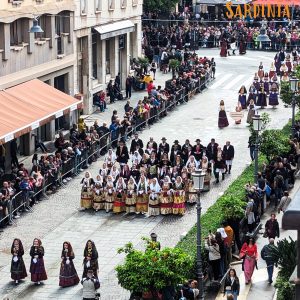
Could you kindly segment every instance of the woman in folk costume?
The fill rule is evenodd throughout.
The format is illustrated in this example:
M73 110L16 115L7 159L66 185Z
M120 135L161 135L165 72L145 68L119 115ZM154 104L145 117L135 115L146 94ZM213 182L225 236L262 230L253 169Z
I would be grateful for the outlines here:
M275 60L275 65L276 73L279 77L280 73L280 70L282 63L279 55L277 54L276 53Z
M277 90L278 92L279 90L279 84L277 78L277 77L278 76L274 75L271 82L271 86L275 86L276 84Z
M85 176L81 181L82 186L81 195L81 207L85 209L88 209L92 207L93 195L93 189L94 181L92 177L91 176L90 172L85 172Z
M161 195L160 196L160 200L161 206L160 204L161 210L161 214L164 215L172 214L173 204L173 200L171 188L171 181L169 176L165 176L165 178L163 179Z
M134 152L131 157L131 163L134 164L139 165L142 159L142 157L138 151L134 151Z
M139 182L140 177L141 173L140 169L134 164L133 164L131 168L131 177L133 177L136 183Z
M227 57L227 42L225 38L224 37L221 41L221 45L220 56L223 57Z
M263 84L262 84L259 90L258 95L257 101L256 105L262 107L260 108L265 108L263 107L267 106L267 99L266 92L264 90Z
M172 213L176 215L184 215L185 213L185 195L184 184L182 178L179 176L177 176L175 181L173 185L173 206Z
M179 173L182 169L184 165L184 162L180 155L176 155L174 165L175 168L176 166L179 171Z
M204 186L203 190L206 191L208 191L210 189L211 173L211 164L208 159L207 156L204 155L200 163L200 170L201 168L203 172L205 172L204 182Z
M288 73L288 68L285 63L282 63L281 67L280 68L280 76L282 77L284 74L285 73L289 74Z
M196 168L193 168L188 172L189 174L188 188L186 193L187 195L187 202L191 204L195 204L197 201L197 193L195 189L194 190L194 185L191 174L193 173ZM181 176L184 182L183 173L182 176Z
M195 158L194 155L190 155L186 164L186 166L188 170L189 173L193 172L192 171L192 170L197 169L198 169L199 163Z
M170 168L168 166L164 165L164 166L160 168L159 177L160 178L158 178L161 184L162 184L162 182L165 177L165 176L169 176L170 174Z
M287 54L285 59L285 63L287 68L288 73L290 74L292 70L292 64L290 54Z
M115 152L111 149L109 149L108 152L105 157L104 161L106 164L108 169L110 170L113 166L115 163L117 158Z
M239 94L238 99L239 102L241 103L242 109L246 109L247 107L247 102L246 104L247 100L246 102L247 98L247 91L244 85L240 88L240 89L238 93Z
M30 252L31 260L30 269L31 277L31 281L34 282L39 285L42 281L47 280L47 275L45 270L44 261L43 256L44 258L44 249L42 245L42 243L40 239L35 238L31 247Z
M235 124L241 124L241 121L243 117L243 109L241 104L239 100L236 107L235 106L235 110L234 112L230 112L231 119L232 118L235 122Z
M103 180L101 176L99 175L97 175L93 190L93 207L97 213L98 210L104 209L105 202L104 195L103 184Z
M218 127L221 128L227 127L229 124L225 109L225 105L223 100L221 100L220 103L219 110L218 123Z
M288 72L284 72L282 77L281 78L281 82L289 82L289 77Z
M254 76L253 84L257 92L259 90L260 86L259 78L256 72Z
M110 176L111 176L114 182L116 182L119 177L120 173L120 172L116 165L114 165L111 170L110 172Z
M254 85L252 84L249 89L249 92L247 102L247 106L249 106L250 102L250 100L254 100L254 103L256 103L257 97L257 91Z
M174 166L171 171L170 176L172 182L174 182L176 179L178 175L179 177L181 173L176 166Z
M268 75L268 73L266 72L264 77L263 82L264 89L268 97L270 90L270 83Z
M223 157L223 152L220 146L219 148L218 146L217 151L217 159L214 164L214 174L216 179L216 183L219 183L219 175L221 172L222 178L223 181L225 178L225 163Z
M154 152L152 152L148 161L149 171L148 176L150 179L155 178L158 176L159 170L159 163L156 157L156 153Z
M135 180L131 175L127 184L126 193L125 205L126 209L126 213L135 213L136 211L136 188L137 188Z
M149 216L156 216L160 214L160 196L161 188L158 182L158 179L156 178L152 178L149 187L149 194L150 192L149 199L149 207L148 212Z
M260 62L260 63L257 74L260 80L262 80L264 76L264 70L262 62Z
M113 209L114 195L114 184L113 177L110 175L107 176L107 181L104 189L105 203L104 207L107 213Z
M116 213L124 212L125 211L125 207L126 189L126 185L124 179L125 178L119 177L115 185L115 190L113 208L113 212Z
M274 62L272 62L271 65L270 70L268 76L269 74L270 81L272 79L275 74L276 76L276 71L274 66Z
M278 92L277 85L276 83L272 83L271 87L271 91L269 97L269 105L270 105L274 108L279 104L278 97Z
M93 274L97 279L98 277L99 266L98 263L98 254L97 249L93 241L92 240L88 240L85 247L83 257L84 255L83 264L83 273L82 278L86 278L88 270L93 270Z
M125 183L127 183L129 179L131 176L131 171L128 165L129 164L125 164L121 170L119 175L124 178Z
M146 176L143 174L141 174L141 176L137 186L137 194L136 211L137 213L141 213L143 214L147 212L148 210L149 195L148 194L148 184Z
M106 179L110 172L111 171L107 168L107 164L104 162L102 167L99 171L99 175L103 178L103 183L106 183Z
M18 284L20 279L21 280L28 276L27 275L26 269L23 258L24 253L24 249L22 243L20 239L15 238L13 241L11 248L12 259L10 273L11 271L11 278L16 282L14 283Z
M183 166L182 170L181 171L181 177L183 181L185 190L185 199L186 203L188 201L189 193L189 187L190 175L188 171L187 167Z
M73 261L75 257L71 244L68 242L64 242L61 254L61 264L59 278L59 286L64 287L68 287L72 286L77 285L80 281L75 268Z
M252 124L253 122L253 118L256 114L256 110L257 112L256 108L255 103L253 99L251 99L250 102L248 109L247 122L248 124Z

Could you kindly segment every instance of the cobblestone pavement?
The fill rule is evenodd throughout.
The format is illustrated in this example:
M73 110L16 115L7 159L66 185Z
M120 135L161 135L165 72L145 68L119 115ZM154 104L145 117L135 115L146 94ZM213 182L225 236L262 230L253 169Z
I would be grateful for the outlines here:
M68 240L72 243L76 256L75 265L80 275L82 271L82 254L86 240L90 238L95 241L99 252L99 259L102 300L122 300L128 299L128 292L124 290L118 285L114 269L116 265L122 261L123 257L117 254L115 250L131 240L135 246L142 247L141 237L146 236L155 230L163 246L174 246L178 241L182 233L188 231L196 221L195 207L190 207L184 217L145 217L107 214L103 212L85 212L78 210L80 195L80 186L81 174L69 182L66 187L61 189L35 206L33 212L23 216L17 220L17 225L5 229L0 238L1 263L0 282L0 297L7 296L11 299L81 299L81 286L62 289L58 287L58 279L61 247L64 240ZM239 87L251 78L257 70L260 61L265 57L267 70L274 55L269 53L249 53L244 57L239 56L222 59L218 57L218 51L214 50L205 51L201 50L199 55L215 56L217 64L216 80L210 85L209 89L196 96L187 104L180 106L168 116L139 135L145 143L152 135L158 142L162 136L166 136L170 145L177 138L182 144L187 137L193 142L197 138L201 138L203 144L207 144L213 136L223 146L228 139L235 146L236 152L232 173L218 185L212 184L211 191L202 195L203 212L212 205L233 180L238 177L250 159L247 147L248 133L245 116L241 125L235 125L233 120L229 120L230 126L220 131L217 126L219 100L224 99L227 113L233 110L236 106ZM46 253L45 260L49 279L40 287L33 286L28 279L16 287L10 282L10 257L9 253L12 240L15 236L22 239L25 249L29 248L34 237L42 238ZM265 109L272 117L271 128L281 128L288 121L291 111L280 106L276 109ZM91 165L90 170L95 177L101 165L100 161ZM90 119L97 118L106 120L110 113L101 114L94 114ZM27 267L29 266L29 258L28 253L24 256ZM121 112L121 107L126 103L116 103ZM166 79L160 76L158 82L162 82ZM234 78L229 76L229 70Z

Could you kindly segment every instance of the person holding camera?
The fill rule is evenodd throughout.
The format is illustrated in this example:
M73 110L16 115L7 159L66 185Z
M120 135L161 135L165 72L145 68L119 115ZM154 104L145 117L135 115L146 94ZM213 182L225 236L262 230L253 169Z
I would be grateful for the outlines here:
M208 250L209 258L209 262L212 268L213 272L213 276L215 281L218 281L220 274L220 262L221 258L219 245L218 244L214 236L213 235L209 235L211 236L205 238L205 249Z
M97 289L100 288L100 283L98 279L94 276L92 268L87 271L87 277L83 278L81 282L81 283L83 287L83 300L93 300L98 299L99 295L96 294Z

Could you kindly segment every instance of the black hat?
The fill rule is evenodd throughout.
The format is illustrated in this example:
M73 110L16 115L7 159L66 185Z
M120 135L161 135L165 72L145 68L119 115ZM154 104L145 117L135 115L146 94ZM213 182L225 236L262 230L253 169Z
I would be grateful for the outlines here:
M157 238L157 234L153 232L153 233L150 234L151 238Z
M179 144L179 142L180 141L176 140L175 139L174 144Z
M164 137L163 136L161 140L168 140Z

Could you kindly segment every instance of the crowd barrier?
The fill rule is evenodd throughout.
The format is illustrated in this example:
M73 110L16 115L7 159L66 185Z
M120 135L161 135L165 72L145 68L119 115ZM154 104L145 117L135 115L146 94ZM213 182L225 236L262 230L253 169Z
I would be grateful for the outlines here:
M93 141L81 151L81 155L75 155L62 163L59 169L44 177L43 184L39 187L35 187L33 191L22 190L13 196L8 201L6 215L0 219L0 227L3 227L9 224L11 225L15 224L15 219L22 211L32 211L31 204L34 201L43 197L47 198L47 191L52 188L60 186L65 187L64 183L65 179L78 175L82 169L86 169L88 165L95 161L111 147L115 147L120 139L128 140L135 132L140 131L144 128L158 121L167 115L168 112L174 109L177 105L188 102L191 97L196 93L200 93L213 78L212 78L211 70L201 78L199 78L186 87L178 91L167 100L162 102L160 106L153 106L148 113L141 113L136 120L136 123L129 127L121 134L120 132L117 134L109 132L99 137L99 140Z

